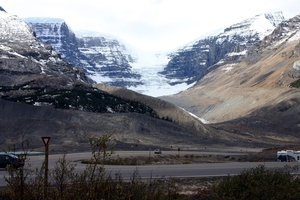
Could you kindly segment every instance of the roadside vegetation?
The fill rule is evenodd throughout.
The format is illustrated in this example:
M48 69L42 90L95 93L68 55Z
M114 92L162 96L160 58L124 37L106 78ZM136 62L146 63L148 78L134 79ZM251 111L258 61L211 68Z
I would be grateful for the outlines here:
M94 164L88 165L84 171L80 173L75 173L74 171L76 164L67 162L64 155L64 157L58 160L53 170L49 170L49 181L46 193L44 193L44 167L35 170L31 170L25 166L23 169L17 170L9 169L9 176L4 178L7 183L7 187L0 189L0 199L32 200L49 199L118 199L180 199L176 186L172 184L172 179L161 178L157 179L153 178L145 181L139 175L138 169L134 171L130 180L124 180L121 175L106 173L105 168L101 165Z
M218 184L214 185L212 188L213 196L217 199L241 199L239 200L248 199L268 199L277 200L288 199L290 200L295 199L300 199L300 179L297 175L293 175L294 172L299 172L299 166L293 168L287 167L283 169L266 169L263 165L255 168L247 170L243 172L239 175L226 178Z
M196 178L191 181L181 178L172 178L164 177L143 179L139 174L138 166L129 179L125 179L118 173L113 174L106 172L105 167L100 161L106 162L110 154L108 150L110 146L113 133L109 133L101 136L90 136L89 139L92 151L92 156L89 163L83 171L79 173L75 172L76 163L67 161L65 155L57 161L53 169L49 170L47 181L45 181L45 164L36 169L32 169L28 161L29 145L28 139L22 141L22 153L21 158L26 160L25 165L19 169L7 168L9 174L4 177L8 186L0 188L0 199L15 200L29 200L52 199L62 200L69 199L74 199L78 200L82 199L133 200L197 200L227 200L270 199L274 200L289 199L300 199L300 179L297 174L299 174L299 165L293 168L287 167L280 169L268 169L263 165L257 167L252 169L245 170L238 175L234 176L205 178ZM181 157L188 160L195 156L177 155L177 158ZM192 191L187 187L193 187L193 183L196 188Z
M65 155L57 161L54 169L50 170L46 193L44 193L44 167L34 170L29 169L27 165L20 170L7 169L10 173L5 179L8 185L0 189L0 199L32 200L47 199L57 199L61 200L68 199L98 199L147 200L158 199L162 200L166 199L173 200L194 200L198 199L205 200L215 200L232 199L232 200L265 199L279 200L286 199L300 199L300 179L292 173L298 170L294 168L274 169L267 169L263 166L243 171L240 175L225 177L218 179L210 185L204 185L193 192L185 192L184 180L180 179L163 177L157 178L142 179L139 174L138 167L134 172L129 180L123 179L119 173L113 174L107 173L102 165L93 164L87 165L85 170L81 173L74 173L76 165L65 160Z
M99 160L105 160L109 153L106 150L110 144L112 133L101 136L90 136L89 139L92 150L91 164L87 164L85 169L78 174L74 171L77 164L66 160L65 155L57 161L53 169L48 171L49 176L45 185L45 162L40 168L32 169L28 161L28 148L29 144L27 139L26 143L22 143L23 153L20 157L26 161L24 166L18 169L8 167L8 176L4 176L7 186L0 189L0 199L25 200L56 199L62 200L69 199L114 199L131 200L135 199L139 200L148 199L182 199L178 192L178 188L170 178L152 178L145 180L140 177L138 167L133 173L129 180L125 179L118 173L115 174L107 173L103 165L98 164Z
M290 86L296 88L300 88L300 79L299 79L295 81L290 84Z

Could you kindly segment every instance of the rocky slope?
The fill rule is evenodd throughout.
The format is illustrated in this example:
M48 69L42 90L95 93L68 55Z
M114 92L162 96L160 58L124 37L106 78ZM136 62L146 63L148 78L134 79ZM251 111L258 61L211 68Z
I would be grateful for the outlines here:
M136 92L132 91L119 87L113 87L101 84L95 84L94 87L107 92L114 95L127 99L140 102L153 108L158 117L165 120L173 122L185 128L196 135L203 137L212 137L214 131L210 131L210 128L204 125L202 119L192 115L183 109L176 106L170 103L157 98L152 97L140 94Z
M187 146L182 145L181 148L185 149L206 150L220 151L220 149L227 151L234 151L243 149L245 151L257 151L266 148L282 146L284 144L294 144L300 140L293 136L288 136L283 140L281 139L282 135L280 132L276 132L269 134L262 134L262 132L252 133L252 132L258 130L254 127L251 131L251 124L246 127L247 129L243 125L231 126L231 123L223 125L213 124L207 124L203 125L203 119L198 117L195 115L191 115L186 111L166 101L159 99L147 96L119 87L115 87L97 84L93 87L95 87L114 95L127 99L139 101L153 108L159 117L175 123L188 130L195 135L193 139L199 145L193 145L189 142L184 142ZM278 141L284 141L283 144L279 144ZM189 100L187 97L185 100Z
M272 33L248 48L244 59L234 63L224 63L206 75L198 82L196 86L179 94L162 98L176 104L197 115L202 117L215 127L242 135L250 135L249 142L253 142L251 138L271 138L276 140L280 144L299 141L299 114L300 106L299 102L300 90L290 86L293 82L298 81L299 77L300 43L300 33L299 31L300 19L299 15L291 19L284 21L277 26Z
M1 68L0 72L0 85L11 85L20 84L37 79L38 78L46 80L46 79L57 78L57 84L61 84L61 86L65 86L73 84L77 82L87 83L87 79L83 71L63 61L58 54L54 51L50 45L44 45L39 43L35 38L33 30L23 21L16 16L9 14L2 10L0 13L0 53L1 59L0 64Z
M270 33L284 18L281 12L276 12L274 13L267 13L255 16L254 17L233 25L227 28L221 33L214 36L207 36L171 54L171 58L168 64L160 74L162 74L168 78L170 84L179 84L184 83L191 84L198 81L210 71L225 63L231 63L243 59L248 48L256 42L261 40L266 35Z
M135 113L122 113L118 114L85 112L73 110L60 110L47 106L33 106L22 103L17 103L9 101L0 100L0 128L1 126L0 134L2 139L0 143L2 149L7 149L11 148L15 145L16 149L21 149L21 138L28 138L30 142L30 147L36 150L43 149L42 136L51 136L50 149L54 152L70 152L89 151L90 149L88 141L88 137L92 136L96 136L113 133L113 142L116 149L124 149L128 150L141 149L147 150L150 148L170 148L170 146L186 148L197 148L201 142L194 134L179 126L171 122Z

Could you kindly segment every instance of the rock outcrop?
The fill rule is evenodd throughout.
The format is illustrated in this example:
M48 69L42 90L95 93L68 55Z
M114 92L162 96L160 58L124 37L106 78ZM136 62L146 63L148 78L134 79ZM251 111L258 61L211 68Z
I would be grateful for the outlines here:
M290 74L292 77L296 78L300 78L300 60L299 60L295 62L294 62L290 69L289 75Z

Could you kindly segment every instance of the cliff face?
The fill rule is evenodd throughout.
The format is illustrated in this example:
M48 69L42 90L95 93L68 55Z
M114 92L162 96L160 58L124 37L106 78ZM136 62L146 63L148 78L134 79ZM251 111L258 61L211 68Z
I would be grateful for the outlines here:
M125 87L136 86L144 83L140 82L141 75L136 72L132 69L131 65L134 61L134 59L127 51L125 45L121 44L118 40L114 39L106 38L100 35L91 36L78 34L78 47L81 53L86 56L91 64L90 66L86 66L91 78L97 82L103 82L108 85L115 86ZM103 77L107 80L101 81L100 77Z
M169 78L171 84L178 84L184 82L190 84L199 80L210 71L225 63L234 63L244 58L249 47L255 43L263 39L263 37L270 33L280 22L284 20L281 12L272 13L262 14L233 25L227 28L221 33L216 36L207 37L199 40L191 45L187 45L187 46L170 55L171 59L165 68L160 73ZM172 82L172 79L177 79L176 82ZM177 81L180 77L181 81Z
M50 18L28 18L24 19L30 27L34 29L37 39L42 43L49 44L60 54L62 59L67 62L75 66L83 67L83 61L88 62L87 58L84 57L78 49L77 41L75 35L69 28L66 23L62 19Z
M23 21L16 16L9 14L4 11L0 11L0 43L1 41L0 50L0 85L10 85L21 84L38 78L46 80L55 77L62 82L56 84L71 85L76 82L87 82L87 78L83 72L83 71L63 61L58 54L54 51L50 45L45 45L41 44L36 40L34 31Z
M105 38L100 35L94 36L86 36L81 33L75 34L68 26L64 20L52 18L26 18L25 20L34 30L38 40L42 43L50 44L61 56L63 60L75 66L81 67L89 78L94 82L102 83L115 86L129 87L141 84L140 80L140 75L134 71L130 65L130 62L133 62L133 58L126 52L126 47L115 39L111 39Z

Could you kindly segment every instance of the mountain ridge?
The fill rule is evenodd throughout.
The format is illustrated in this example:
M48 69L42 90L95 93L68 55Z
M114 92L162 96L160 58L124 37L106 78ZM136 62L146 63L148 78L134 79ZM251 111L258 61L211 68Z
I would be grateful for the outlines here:
M228 149L258 149L286 144L298 143L299 139L295 133L299 130L299 90L295 88L290 88L290 84L298 80L299 40L295 40L290 43L284 42L277 44L274 38L284 41L288 38L292 39L298 35L298 18L281 23L271 34L270 38L257 41L255 44L241 44L233 47L227 41L229 56L221 59L196 83L194 87L177 95L168 96L170 103L163 98L158 99L144 95L122 88L115 88L111 86L92 86L81 69L63 61L60 55L54 51L50 45L42 44L36 40L34 32L15 16L5 18L16 28L22 24L23 28L10 35L5 31L0 32L0 37L2 41L0 61L0 98L0 133L4 139L0 145L6 147L13 146L16 137L25 136L30 136L36 149L43 148L40 138L42 133L53 137L53 151L57 152L70 151L81 151L88 148L88 136L114 132L114 143L121 149L147 149L157 147L165 149L179 148L189 150L203 150L205 146L208 150ZM99 102L108 97L114 103L118 98L123 100L123 104L116 103L116 110L110 105L104 105L105 113L91 112L97 103L93 99L94 94ZM139 110L143 107L134 107L135 103L153 107L158 117L126 111L130 109ZM201 45L192 50L206 50ZM216 42L216 38L209 38L208 42ZM20 102L6 101L16 97L20 99L13 99ZM208 124L203 124L200 117L206 120ZM26 36L30 40L20 40ZM246 46L249 52L244 52ZM242 52L244 54L230 55ZM5 26L0 26L2 31ZM196 117L190 113L200 116Z
M80 68L65 62L61 59L60 55L55 52L50 45L42 44L38 42L32 29L25 23L14 15L6 14L0 12L5 17L0 19L0 37L2 42L0 50L0 121L0 135L3 139L0 143L2 148L8 149L14 146L19 150L21 143L20 139L29 138L31 148L38 150L43 148L40 138L44 135L52 137L51 142L52 152L59 152L89 150L88 137L93 135L97 136L112 132L114 137L113 143L120 149L131 149L133 145L139 149L147 149L157 147L168 149L172 146L184 148L199 148L198 146L204 139L191 131L187 128L166 119L160 119L151 108L137 101L127 100L92 87L86 76ZM13 34L9 35L6 30L15 29L22 26ZM203 128L203 124L198 120L199 125ZM30 40L24 40L27 36ZM199 133L205 129L199 129ZM165 101L163 105L169 104Z
M170 78L168 79L176 78L176 82L170 84L179 84L184 82L188 84L191 84L198 81L210 71L216 68L221 64L225 62L230 63L243 59L249 47L256 42L262 40L260 39L269 33L265 33L270 28L276 28L273 24L277 24L284 19L282 12L273 12L275 13L260 14L225 28L223 32L215 36L209 37L209 36L181 49L171 55L171 59L163 71L158 72ZM269 26L265 26L265 24L269 24ZM178 79L180 77L180 82ZM262 22L263 26L261 27Z
M281 11L264 13L242 21L224 29L224 31L216 35L208 36L182 48L161 57L169 57L161 63L160 69L156 68L150 68L150 66L142 66L144 70L140 69L134 70L133 66L136 66L140 59L137 55L132 55L133 52L127 52L126 47L115 39L106 38L98 34L86 31L83 35L78 32L77 41L73 42L76 45L77 53L70 57L72 64L81 66L89 77L98 83L102 83L114 86L121 86L138 92L155 96L159 96L166 93L170 95L187 89L192 86L206 74L211 70L218 67L219 62L234 62L234 60L243 59L247 48L257 41L261 40L268 28L273 29L280 22L284 19ZM30 26L39 26L38 19L32 21ZM154 57L147 62L153 63L156 58ZM43 38L43 33L39 33L40 37ZM149 81L147 74L151 75ZM48 30L47 25L43 29ZM79 55L83 56L81 60L78 55ZM77 35L76 30L73 34ZM76 47L70 47L71 50ZM154 94L157 90L157 95Z
M162 97L162 99L169 101L207 120L213 127L241 134L252 135L252 137L266 137L278 140L278 144L282 144L288 142L297 142L299 138L296 133L299 131L299 100L300 92L298 88L291 87L291 84L299 80L299 69L297 64L300 59L300 43L299 24L300 26L299 14L293 18L284 21L275 28L272 33L250 47L244 59L239 62L231 63L224 63L206 75L193 87L188 90L176 95Z

